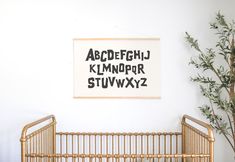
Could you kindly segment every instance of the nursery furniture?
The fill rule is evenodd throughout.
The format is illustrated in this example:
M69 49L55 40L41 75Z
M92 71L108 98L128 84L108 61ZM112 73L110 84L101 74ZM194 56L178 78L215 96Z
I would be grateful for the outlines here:
M55 116L51 115L26 125L22 130L21 143L21 162L142 162L146 161L153 162L213 162L214 151L213 153L214 138L211 126L205 123L187 115L182 116L182 132L147 132L139 133L133 132L125 133L127 132L119 133L106 133L102 132L98 133L86 132L56 132L56 121Z

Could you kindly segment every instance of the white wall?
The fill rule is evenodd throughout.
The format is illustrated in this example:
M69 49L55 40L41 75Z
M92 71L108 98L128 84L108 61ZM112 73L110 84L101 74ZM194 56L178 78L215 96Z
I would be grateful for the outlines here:
M235 0L179 0L175 1L165 0L66 0L27 0L0 0L0 124L0 162L15 162L20 161L20 145L19 141L21 130L24 124L49 114L56 114L59 130L96 131L168 131L180 130L180 118L184 113L203 119L197 108L203 101L196 85L189 81L189 76L195 72L188 65L188 61L193 52L186 44L184 40L184 32L188 31L201 40L204 48L213 44L208 23L213 20L215 13L219 10L230 18L235 18L234 8ZM139 37L157 36L161 37L161 57L162 100L139 100L99 99L91 100L87 99L81 100L73 99L73 62L72 39L78 37ZM232 155L224 139L216 135L215 154L216 162L225 162L233 161Z

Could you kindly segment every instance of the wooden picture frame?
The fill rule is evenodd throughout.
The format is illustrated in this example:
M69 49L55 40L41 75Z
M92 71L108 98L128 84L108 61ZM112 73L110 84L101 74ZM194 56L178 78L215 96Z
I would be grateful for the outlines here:
M159 99L161 91L160 88L160 38L77 38L73 40L74 50L74 98L138 98Z

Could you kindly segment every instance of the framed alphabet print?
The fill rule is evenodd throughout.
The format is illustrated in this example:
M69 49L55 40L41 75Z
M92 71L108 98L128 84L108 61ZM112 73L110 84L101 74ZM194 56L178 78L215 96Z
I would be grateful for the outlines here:
M74 98L160 98L160 38L79 38L73 40L74 46Z

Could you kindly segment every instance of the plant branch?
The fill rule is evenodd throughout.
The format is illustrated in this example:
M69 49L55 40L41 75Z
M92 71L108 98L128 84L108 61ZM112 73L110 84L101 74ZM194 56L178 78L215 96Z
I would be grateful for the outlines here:
M216 124L221 131L222 133L229 143L235 153L235 149L232 143L226 134L226 132L224 132L224 131L221 127L219 123L217 118L215 118L215 120ZM212 100L209 100L211 107L213 115L214 116L216 116L215 113L212 102L210 101Z
M233 139L234 133L233 127L232 124L231 119L228 113L226 112L227 117L229 122L231 132L233 136L232 137Z
M222 84L223 84L223 82L221 78L216 70L212 64L208 65L210 66L212 71L216 74L217 78L219 79ZM224 87L226 91L228 94L229 96L230 93L228 89L229 88ZM204 54L205 53L201 52L201 49L200 52L203 56ZM207 63L204 59L203 62L207 64Z

